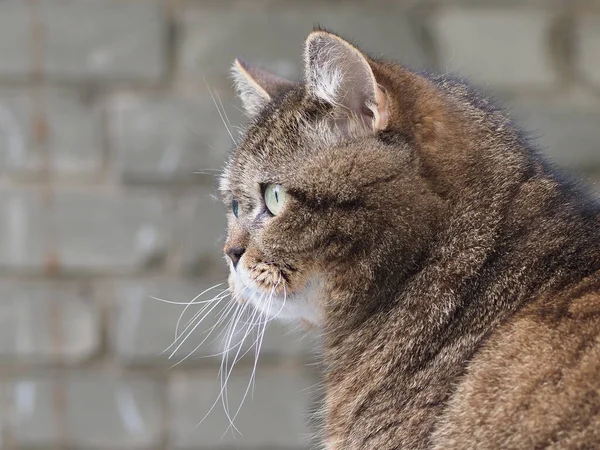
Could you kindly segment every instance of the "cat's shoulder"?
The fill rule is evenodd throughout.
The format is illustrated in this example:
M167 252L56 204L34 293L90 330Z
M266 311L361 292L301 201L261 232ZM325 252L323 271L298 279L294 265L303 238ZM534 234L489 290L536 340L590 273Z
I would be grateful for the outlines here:
M467 372L453 394L435 435L437 448L497 448L586 448L587 443L597 442L600 437L600 274L595 274L560 293L541 298L529 305L507 323L497 329L480 352L469 363Z

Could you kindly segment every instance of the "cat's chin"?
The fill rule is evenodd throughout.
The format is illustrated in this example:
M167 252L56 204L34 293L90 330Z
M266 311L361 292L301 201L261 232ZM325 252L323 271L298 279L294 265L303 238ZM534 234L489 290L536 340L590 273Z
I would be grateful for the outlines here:
M247 272L243 267L239 266L237 270L230 273L230 285L239 301L248 302L267 317L286 322L302 322L319 327L323 321L322 315L317 306L319 298L322 292L322 283L319 279L308 282L299 292L288 292L280 293L268 292L264 289L256 285Z

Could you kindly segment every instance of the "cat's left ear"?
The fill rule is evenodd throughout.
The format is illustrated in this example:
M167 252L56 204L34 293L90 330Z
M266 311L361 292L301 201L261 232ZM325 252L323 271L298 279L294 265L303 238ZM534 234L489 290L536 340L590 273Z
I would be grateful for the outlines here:
M319 30L309 34L305 44L305 74L307 85L314 95L331 104L354 117L358 117L375 131L386 129L389 120L387 92L377 83L375 76L367 58L360 50L338 36L328 32Z
M296 83L282 78L257 67L251 65L239 58L234 61L231 71L236 90L248 115L253 116L257 114L273 97L278 95L293 87Z

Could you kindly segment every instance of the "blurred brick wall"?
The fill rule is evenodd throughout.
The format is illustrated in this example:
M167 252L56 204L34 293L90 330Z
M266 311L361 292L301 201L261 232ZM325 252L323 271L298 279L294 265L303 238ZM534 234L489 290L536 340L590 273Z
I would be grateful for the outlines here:
M394 2L306 1L0 0L0 449L114 449L303 448L316 377L310 342L274 325L267 334L253 395L235 421L243 436L224 435L227 425L220 402L201 427L195 428L217 398L219 358L191 358L175 368L162 351L173 342L175 325L183 307L152 300L153 296L176 302L188 302L204 289L227 278L221 256L224 216L220 204L213 199L216 173L232 143L211 96L222 102L233 128L243 122L226 73L237 54L286 76L299 76L303 38L316 23L349 36L372 53L396 58L410 66L460 72L514 107L515 113L557 163L584 176L589 181L600 180L600 4L588 1L512 1ZM229 381L231 396L244 395L253 359L247 358ZM175 355L182 359L203 337L199 329ZM221 351L218 342L198 349L199 356Z

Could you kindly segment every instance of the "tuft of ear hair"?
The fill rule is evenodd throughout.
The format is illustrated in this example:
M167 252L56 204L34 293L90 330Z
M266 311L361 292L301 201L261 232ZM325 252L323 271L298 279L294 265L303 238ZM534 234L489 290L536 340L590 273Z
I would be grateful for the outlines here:
M293 87L296 83L282 78L276 75L249 64L240 58L236 58L232 67L231 72L235 87L242 102L244 108L249 116L254 116L260 112L273 97L278 95Z
M306 40L304 56L307 88L317 97L331 104L350 117L356 117L371 127L375 131L386 129L389 120L388 105L388 98L386 92L377 82L367 57L358 49L337 35L325 31L319 30L311 33Z

